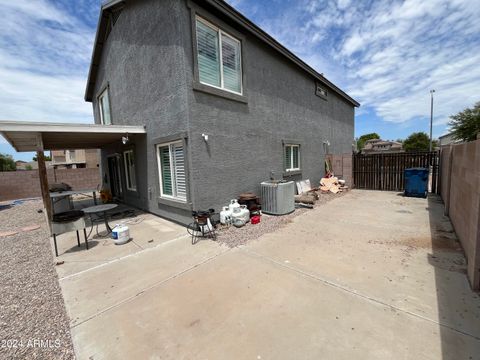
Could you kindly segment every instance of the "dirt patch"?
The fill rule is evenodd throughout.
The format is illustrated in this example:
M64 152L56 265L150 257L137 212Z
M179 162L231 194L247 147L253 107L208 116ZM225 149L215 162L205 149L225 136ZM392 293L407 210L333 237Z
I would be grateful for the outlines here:
M414 248L431 249L435 250L452 251L461 251L460 244L456 240L449 237L438 234L434 234L433 236L413 237L404 239L395 243L395 244L409 247Z

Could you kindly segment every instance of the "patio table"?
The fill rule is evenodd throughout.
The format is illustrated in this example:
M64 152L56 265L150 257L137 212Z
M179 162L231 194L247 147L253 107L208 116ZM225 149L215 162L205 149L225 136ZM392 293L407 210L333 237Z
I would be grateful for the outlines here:
M93 222L92 215L95 215L99 217L99 218L103 218L107 230L107 234L111 233L113 231L112 230L108 223L108 217L107 212L114 209L119 206L116 204L105 204L101 205L97 205L89 207L82 209L84 213L89 215L93 226Z

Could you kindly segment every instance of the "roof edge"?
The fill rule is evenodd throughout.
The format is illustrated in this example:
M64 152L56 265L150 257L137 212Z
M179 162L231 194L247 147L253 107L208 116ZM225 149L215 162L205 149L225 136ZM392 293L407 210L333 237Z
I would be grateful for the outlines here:
M306 63L271 36L229 4L222 0L203 0L235 21L259 38L265 43L269 45L293 62L315 78L318 81L334 90L338 94L354 105L355 107L359 107L360 103L355 100L342 90ZM200 0L192 0L197 2Z
M359 107L360 103L358 102L306 63L254 23L229 4L222 0L201 0L216 9L229 18L234 21L257 37L262 41L267 44L308 73L321 83L331 89L336 93L349 102L355 107ZM104 12L119 4L124 4L127 0L111 0L103 5L100 12L91 60L88 76L84 99L88 102L92 102L93 98L93 89L96 79L96 75L98 67L96 60L101 54L103 43L99 43L99 39L105 30L106 20ZM196 2L201 2L198 0L192 0Z
M8 132L36 132L40 133L47 132L75 132L120 133L142 134L146 133L145 126L141 125L106 125L96 124L74 123L39 122L27 121L10 121L0 120L0 134L4 135Z
M96 63L95 59L100 56L103 48L103 42L99 42L100 37L104 34L107 19L104 15L105 11L109 10L117 5L123 4L126 0L111 0L102 5L100 9L99 20L98 18L96 33L94 41L94 45L91 58L84 98L85 102L91 102L93 98L93 87L95 83L96 79L98 65Z

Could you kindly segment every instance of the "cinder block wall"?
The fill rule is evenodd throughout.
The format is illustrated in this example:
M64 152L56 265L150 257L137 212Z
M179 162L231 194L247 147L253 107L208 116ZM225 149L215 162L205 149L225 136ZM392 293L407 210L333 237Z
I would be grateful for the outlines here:
M346 185L350 187L353 185L353 161L351 152L346 154L332 155L327 155L327 158L330 158L331 163L333 172L335 176L343 179L346 181ZM314 185L317 186L318 184Z
M464 250L468 261L468 274L469 280L474 290L480 290L480 139L472 142L442 148L441 159L441 195L445 205L445 212L450 218Z
M38 170L33 170L29 171L0 172L0 201L14 200L23 198L40 197L41 195L40 184ZM80 168L76 169L58 169L54 171L53 169L47 169L48 180L49 184L64 182L70 185L75 190L92 189L96 188L100 183L100 174L98 168Z

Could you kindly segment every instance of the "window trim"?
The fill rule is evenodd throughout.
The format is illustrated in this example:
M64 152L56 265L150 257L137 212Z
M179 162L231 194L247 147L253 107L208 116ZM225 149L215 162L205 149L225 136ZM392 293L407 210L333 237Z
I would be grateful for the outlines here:
M319 81L315 82L315 95L323 99L324 100L328 100L328 92L327 88L322 85Z
M187 183L188 179L186 159L185 143L182 139L176 140L163 143L155 144L158 169L159 180L160 190L160 198L163 199L169 200L183 204L186 204L188 201L188 187ZM181 144L183 148L183 152L185 160L185 179L186 185L185 199L178 197L174 195L163 194L163 188L162 165L160 157L160 153L159 149L163 147L169 147L169 151L170 155L169 159L170 163L170 168L173 169L172 157L170 147L170 146L174 144ZM176 189L173 190L176 192Z
M186 0L190 13L190 29L192 52L193 73L192 80L192 89L196 92L210 95L244 104L248 104L248 79L246 75L246 70L248 67L248 49L246 45L246 39L244 34L238 31L230 25L198 5L191 0ZM242 46L241 51L242 81L242 90L243 94L241 95L200 83L199 78L198 58L197 53L196 28L196 17L197 15L209 22L216 25L241 42Z
M285 162L284 171L288 173L298 172L301 171L300 152L300 144L285 143L284 146L284 160L285 158L285 154L287 147L291 147L293 151L293 149L294 147L298 149L297 152L297 156L298 168L287 168L287 164ZM291 152L291 163L292 167L294 163L294 158L293 156L294 152L292 151Z
M113 123L112 118L111 103L109 93L109 85L107 85L100 93L97 98L97 102L100 119L100 123L103 125L112 125ZM103 108L101 99L106 95L108 99L108 105L110 117L110 124L105 124L104 119L104 115L102 110Z
M135 150L131 149L129 150L125 150L123 153L124 167L125 173L125 177L126 183L125 181L126 189L129 191L137 192L136 179L136 171L132 174L131 171L127 171L128 167L126 155L127 155L127 152L133 158L134 164L136 163L135 158L134 151ZM135 186L133 187L129 187L129 181L131 184L131 179L128 178L128 176L129 172L131 176L135 177ZM135 168L136 169L136 165Z
M194 40L195 46L195 57L198 75L198 82L203 85L211 87L237 95L242 96L244 95L243 88L243 45L242 40L237 38L229 33L218 26L212 23L206 19L202 16L195 14L194 18L195 22L195 30L194 34L195 38ZM219 51L220 73L220 87L200 81L198 57L198 45L197 24L197 20L201 22L206 26L217 32L219 35L218 39L219 41ZM222 39L224 35L229 38L241 46L239 46L240 54L239 53L240 60L240 92L238 92L225 88L224 83L223 58Z

